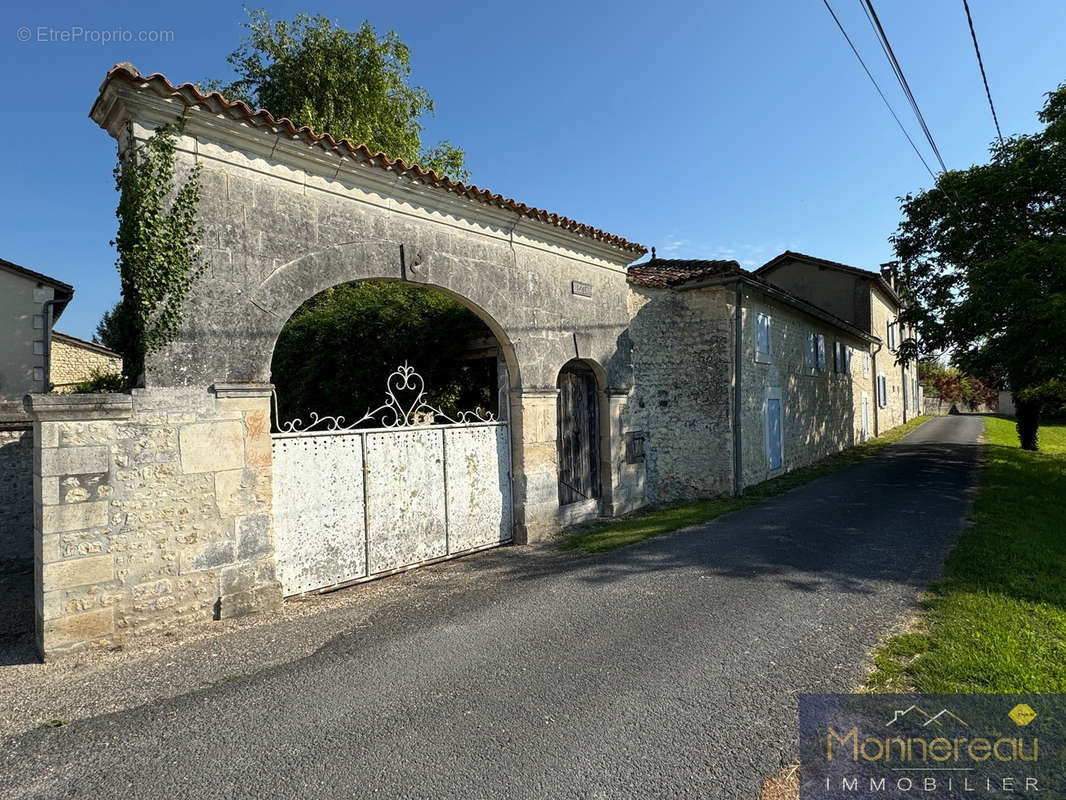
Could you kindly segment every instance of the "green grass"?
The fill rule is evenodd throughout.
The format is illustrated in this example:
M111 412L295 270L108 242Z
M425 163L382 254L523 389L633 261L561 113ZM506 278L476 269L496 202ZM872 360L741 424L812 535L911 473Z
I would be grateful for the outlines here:
M752 506L820 477L830 474L878 452L927 421L931 417L921 416L868 441L776 478L748 488L739 496L708 500L657 509L576 533L563 543L563 548L588 552L600 552L635 543L657 535L706 522L728 513Z
M1066 510L1066 425L1041 426L1039 453L1020 450L1012 419L985 417L986 459L970 522L946 561L944 574L924 600L915 631L889 638L874 654L874 668L866 687L875 691L1007 693L1017 692L1066 693Z

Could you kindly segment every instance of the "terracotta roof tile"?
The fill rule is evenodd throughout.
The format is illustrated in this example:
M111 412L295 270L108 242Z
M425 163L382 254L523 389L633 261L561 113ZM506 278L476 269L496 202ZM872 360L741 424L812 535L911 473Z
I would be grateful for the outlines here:
M642 255L648 250L642 245L542 209L535 208L487 190L439 175L416 164L408 164L401 159L391 159L381 153L372 153L365 145L357 145L346 139L338 140L328 134L319 134L305 126L297 128L288 118L276 118L266 109L253 110L242 101L230 101L217 92L203 94L191 82L176 86L158 72L145 77L131 64L122 61L110 70L100 88L100 96L113 80L124 80L143 90L150 90L162 97L180 100L188 107L196 107L275 133L283 133L342 157L349 157L360 163L376 167L424 184L429 185L569 231L577 235L608 244L627 252ZM89 116L95 111L98 98Z
M650 288L663 288L678 285L689 281L706 278L746 274L735 260L652 259L646 262L629 266L627 280L633 284Z

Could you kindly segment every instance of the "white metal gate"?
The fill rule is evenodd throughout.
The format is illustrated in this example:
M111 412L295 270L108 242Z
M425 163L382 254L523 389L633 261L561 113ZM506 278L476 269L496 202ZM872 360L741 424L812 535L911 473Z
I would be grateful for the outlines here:
M389 377L386 403L347 427L342 418L312 416L309 426L297 420L280 425L273 437L275 553L278 577L287 596L365 579L508 542L512 537L509 425L479 412L463 412L454 420L425 404L422 378L405 364ZM447 424L416 424L435 418L446 418ZM383 427L357 429L357 425L376 422ZM403 404L397 396L409 392L413 399Z

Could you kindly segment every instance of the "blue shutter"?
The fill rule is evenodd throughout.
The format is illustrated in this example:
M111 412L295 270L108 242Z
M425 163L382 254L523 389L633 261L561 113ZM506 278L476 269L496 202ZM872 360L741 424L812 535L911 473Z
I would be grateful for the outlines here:
M774 398L767 400L767 424L768 428L769 468L773 470L782 467L782 459L781 400Z
M824 369L826 361L825 350L825 342L824 335L818 333L817 342L817 365L819 369Z

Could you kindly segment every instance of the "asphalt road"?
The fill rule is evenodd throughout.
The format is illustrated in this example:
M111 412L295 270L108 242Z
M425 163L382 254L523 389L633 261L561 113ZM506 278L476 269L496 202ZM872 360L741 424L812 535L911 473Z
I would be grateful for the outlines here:
M6 797L281 798L755 798L762 779L794 756L798 693L848 690L860 677L867 650L937 572L968 508L981 418L949 417L931 421L887 452L752 509L602 556L511 557L513 568L459 593L421 594L410 605L398 604L339 636L308 658L139 709L78 721L59 729L39 729L8 740L0 754L0 795Z

